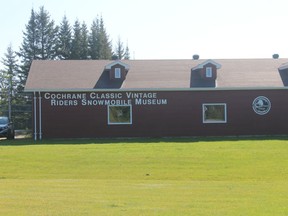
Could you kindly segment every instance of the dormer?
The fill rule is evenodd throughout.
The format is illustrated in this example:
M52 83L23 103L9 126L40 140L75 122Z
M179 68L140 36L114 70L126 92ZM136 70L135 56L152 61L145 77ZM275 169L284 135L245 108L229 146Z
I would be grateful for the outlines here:
M283 63L278 69L280 71L288 71L288 61L287 63Z
M284 63L278 67L279 74L283 83L283 86L288 87L288 62Z
M212 60L207 60L202 63L198 65L193 68L192 67L192 71L198 71L199 73L199 74L203 80L216 80L217 78L217 70L221 68L221 65L216 62Z
M105 71L106 69L109 73L109 76L110 80L117 81L121 81L125 80L127 74L130 67L129 66L129 65L124 63L120 61L115 61L105 66Z

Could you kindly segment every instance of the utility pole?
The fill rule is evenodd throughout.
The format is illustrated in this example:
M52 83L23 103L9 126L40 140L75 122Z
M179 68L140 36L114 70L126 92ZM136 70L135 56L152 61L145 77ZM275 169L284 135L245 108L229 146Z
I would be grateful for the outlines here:
M12 94L11 96L12 92L12 76L13 75L9 74L9 80L8 95L8 116L11 122L12 115L11 104Z

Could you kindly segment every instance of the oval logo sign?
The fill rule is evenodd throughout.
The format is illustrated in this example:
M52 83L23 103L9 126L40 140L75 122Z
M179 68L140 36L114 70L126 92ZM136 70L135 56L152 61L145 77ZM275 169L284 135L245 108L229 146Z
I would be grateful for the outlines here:
M271 104L270 100L266 97L262 96L258 96L260 97L255 98L252 104L253 109L256 113L260 115L264 115L268 113L269 112L271 108Z

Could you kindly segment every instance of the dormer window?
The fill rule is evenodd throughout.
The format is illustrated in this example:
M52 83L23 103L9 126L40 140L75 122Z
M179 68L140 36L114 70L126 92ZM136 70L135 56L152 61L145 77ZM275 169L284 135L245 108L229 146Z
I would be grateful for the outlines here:
M113 73L115 73L115 77L116 79L120 79L121 77L121 68L115 68L115 72Z
M221 65L216 62L212 60L207 60L199 64L193 68L192 67L192 71L198 71L199 73L199 74L203 80L216 80L217 78L217 70L221 68Z
M217 79L217 72L221 67L222 66L218 63L212 60L206 60L192 68L191 71L191 81L190 86L193 87L216 87L217 83L216 81Z
M111 81L120 82L125 80L128 72L130 68L130 66L129 65L124 63L120 61L115 61L105 66L105 72L106 70L109 74L109 77Z
M211 78L212 76L212 67L206 67L206 76L207 78Z

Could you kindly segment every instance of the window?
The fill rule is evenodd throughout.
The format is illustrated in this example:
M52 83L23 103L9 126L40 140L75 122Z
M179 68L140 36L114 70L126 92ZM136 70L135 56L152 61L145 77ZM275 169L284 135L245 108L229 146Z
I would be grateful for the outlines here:
M206 67L206 76L207 78L211 78L212 76L212 67Z
M219 103L217 104L204 104L202 105L203 115L203 123L226 123L227 121L226 104Z
M108 124L110 125L115 124L113 125L120 124L132 124L132 108L131 104L130 106L122 105L124 106L118 105L120 106L109 105L108 108Z
M115 78L121 78L121 68L115 68Z

